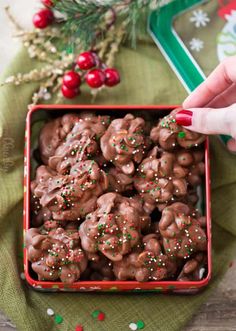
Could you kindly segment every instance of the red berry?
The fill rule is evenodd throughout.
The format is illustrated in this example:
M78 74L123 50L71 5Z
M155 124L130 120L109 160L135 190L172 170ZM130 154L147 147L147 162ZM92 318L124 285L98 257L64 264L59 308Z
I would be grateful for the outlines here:
M36 28L43 29L50 25L53 22L54 18L53 12L49 9L46 8L41 10L33 16L33 23Z
M97 318L99 322L100 321L104 321L105 317L105 314L102 312L100 312Z
M102 86L104 84L105 80L105 75L103 71L99 69L94 69L90 71L89 71L87 75L86 76L86 81L89 86L93 88L98 88Z
M61 89L62 93L65 98L71 99L77 96L78 94L79 96L79 89L77 88L73 89L69 89L66 85L62 85Z
M51 0L41 0L42 3L47 7L53 7L54 5L53 1Z
M107 68L106 70L105 68L105 73L106 77L105 84L107 86L112 87L120 83L120 76L118 71L114 68Z
M63 85L70 89L74 89L78 87L81 83L81 79L79 74L77 72L73 71L66 72L63 78Z
M93 68L96 64L96 55L91 52L83 52L78 56L77 63L80 69L83 70L87 70Z

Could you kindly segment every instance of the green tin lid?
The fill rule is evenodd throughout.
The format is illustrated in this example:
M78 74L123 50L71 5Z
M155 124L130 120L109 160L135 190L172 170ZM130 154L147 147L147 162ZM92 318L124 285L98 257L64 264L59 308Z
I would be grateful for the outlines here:
M167 3L151 13L149 18L148 29L151 36L173 70L185 88L189 93L195 89L200 84L204 81L206 77L204 71L192 54L176 30L174 24L175 20L180 20L188 11L192 11L202 5L209 2L209 0L173 0L171 1L166 1ZM221 141L225 144L232 137L228 136L220 136ZM217 65L216 64L213 60L213 65Z

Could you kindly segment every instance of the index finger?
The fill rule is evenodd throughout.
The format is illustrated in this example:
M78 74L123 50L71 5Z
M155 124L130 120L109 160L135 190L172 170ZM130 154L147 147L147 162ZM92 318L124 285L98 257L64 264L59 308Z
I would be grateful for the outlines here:
M183 108L188 108L203 107L210 102L217 96L223 92L228 88L234 83L236 82L236 56L228 58L221 63L216 68L201 85L198 86L186 99L183 103Z

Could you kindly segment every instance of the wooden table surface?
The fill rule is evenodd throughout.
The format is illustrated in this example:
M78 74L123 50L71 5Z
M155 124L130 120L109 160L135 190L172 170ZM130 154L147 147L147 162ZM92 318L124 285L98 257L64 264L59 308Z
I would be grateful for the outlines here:
M236 331L236 258L233 265L229 270L221 283L206 303L202 306L200 310L193 318L183 331ZM17 51L19 44L11 39L12 31L11 27L4 13L4 6L9 5L11 6L13 12L23 26L29 27L30 25L32 14L38 6L39 1L25 0L18 1L8 0L0 0L0 29L1 33L0 44L1 51L0 56L0 72L2 72ZM0 331L5 331L16 330L13 324L0 311Z

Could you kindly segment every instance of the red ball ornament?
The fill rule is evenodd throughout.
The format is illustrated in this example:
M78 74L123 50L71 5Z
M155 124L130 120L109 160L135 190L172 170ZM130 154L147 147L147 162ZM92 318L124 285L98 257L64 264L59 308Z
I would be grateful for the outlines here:
M77 72L73 71L66 72L63 78L63 85L70 89L74 89L80 86L81 82L81 80L80 76Z
M50 7L49 8L54 6L54 4L52 0L41 0L42 4L46 6L46 7Z
M98 69L94 69L90 71L89 71L86 76L86 81L89 86L93 88L98 88L102 86L105 82L106 77L104 72L102 70Z
M54 18L53 12L49 9L47 8L41 10L33 16L33 23L36 28L43 29L50 25L53 22Z
M73 89L69 89L66 85L62 85L61 90L62 93L65 98L70 99L71 99L79 95L79 89L77 88Z
M94 53L90 52L83 52L78 56L77 63L80 69L83 70L87 70L93 68L96 64L96 55Z
M106 86L112 87L120 83L120 76L118 70L117 70L114 68L106 68L105 70L105 74L106 78L105 83Z

